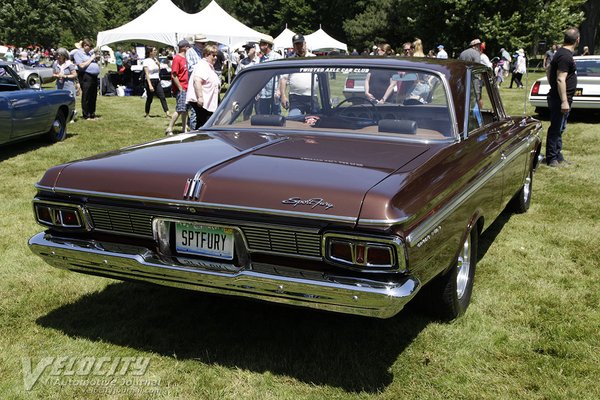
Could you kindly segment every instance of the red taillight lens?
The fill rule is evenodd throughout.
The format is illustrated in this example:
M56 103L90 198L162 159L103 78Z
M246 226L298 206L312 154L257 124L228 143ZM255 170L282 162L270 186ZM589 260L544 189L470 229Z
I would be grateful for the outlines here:
M79 227L80 225L79 220L77 214L77 212L72 210L60 210L60 217L62 225L72 227Z
M391 248L387 247L369 247L367 255L367 264L371 266L381 266L388 267L393 265Z
M354 88L355 84L355 81L352 79L348 79L347 78L345 87L350 89Z
M338 260L344 261L348 263L352 263L353 259L352 252L353 254L351 243L349 242L336 241L332 241L330 247L330 256Z
M43 222L48 224L52 224L53 222L50 208L44 206L38 205L37 204L36 209L37 217L40 222Z
M539 93L540 86L540 82L535 82L531 90L531 95L538 95Z

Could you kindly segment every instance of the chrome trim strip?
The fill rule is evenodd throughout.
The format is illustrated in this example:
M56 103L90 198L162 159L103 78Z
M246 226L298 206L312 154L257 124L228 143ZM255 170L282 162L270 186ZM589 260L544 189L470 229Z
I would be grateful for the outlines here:
M393 225L405 223L409 221L415 217L413 216L405 216L407 217L402 217L394 219L358 219L358 225L388 227Z
M267 301L330 311L388 319L398 313L416 294L420 288L420 282L415 277L398 275L397 280L385 282L299 270L283 266L260 263L253 264L250 269L231 269L230 265L211 262L188 266L178 263L171 257L161 258L148 249L143 247L57 237L46 233L39 233L31 238L28 243L31 251L53 267L122 280L130 279L206 292L246 297Z
M529 141L525 140L519 146L499 163L465 190L465 191L457 196L450 202L431 217L423 222L408 235L406 239L407 243L410 247L414 247L418 243L430 232L440 225L445 218L459 207L467 198L471 196L491 179L497 172L503 168L505 164L509 163L521 153L523 149L529 147Z
M213 203L207 203L191 201L159 198L131 195L127 195L93 191L54 187L54 188L41 185L35 183L35 188L39 190L48 191L64 194L71 194L123 200L131 200L171 206L214 209L224 209L230 211L235 211L257 213L278 216L301 218L315 220L321 220L331 222L342 222L356 224L357 217L340 216L336 215L318 214L270 209L251 207L237 206Z

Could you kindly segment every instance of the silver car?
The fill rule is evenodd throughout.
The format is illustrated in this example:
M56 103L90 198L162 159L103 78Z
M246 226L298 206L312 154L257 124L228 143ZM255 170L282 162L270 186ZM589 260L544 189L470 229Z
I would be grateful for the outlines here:
M600 109L600 56L578 56L574 58L577 69L577 86L572 105L572 109ZM532 105L536 107L536 112L541 113L547 112L548 107L547 100L547 94L550 89L547 77L542 77L535 82L530 91L529 100Z
M53 82L55 79L52 68L43 66L39 66L35 67L27 66L19 62L12 62L8 63L17 74L28 83L29 86L32 87L43 84Z

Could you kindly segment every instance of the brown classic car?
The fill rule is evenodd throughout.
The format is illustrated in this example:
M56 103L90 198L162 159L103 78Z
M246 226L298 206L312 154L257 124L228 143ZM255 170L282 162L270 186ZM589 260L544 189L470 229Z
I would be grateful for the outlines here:
M470 302L477 259L478 238L508 204L515 212L525 212L530 204L533 174L539 162L541 125L536 119L507 116L487 67L458 61L381 58L299 58L265 63L245 70L238 76L214 115L200 131L183 134L53 167L39 180L33 206L36 220L47 229L29 240L31 250L52 266L93 275L146 282L327 310L383 318L394 316L422 289L427 289L427 300L442 318L451 319L463 313ZM364 98L345 99L344 90L345 75L368 72L388 85L386 101L371 102Z

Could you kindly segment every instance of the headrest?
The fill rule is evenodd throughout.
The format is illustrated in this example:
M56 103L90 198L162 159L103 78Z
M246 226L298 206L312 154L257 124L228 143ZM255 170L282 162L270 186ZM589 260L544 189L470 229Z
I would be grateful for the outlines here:
M378 125L378 131L381 132L395 133L406 134L416 134L417 129L417 125L416 121L410 120L384 119L380 119Z
M280 115L258 114L251 117L250 121L252 126L285 126L285 117Z

